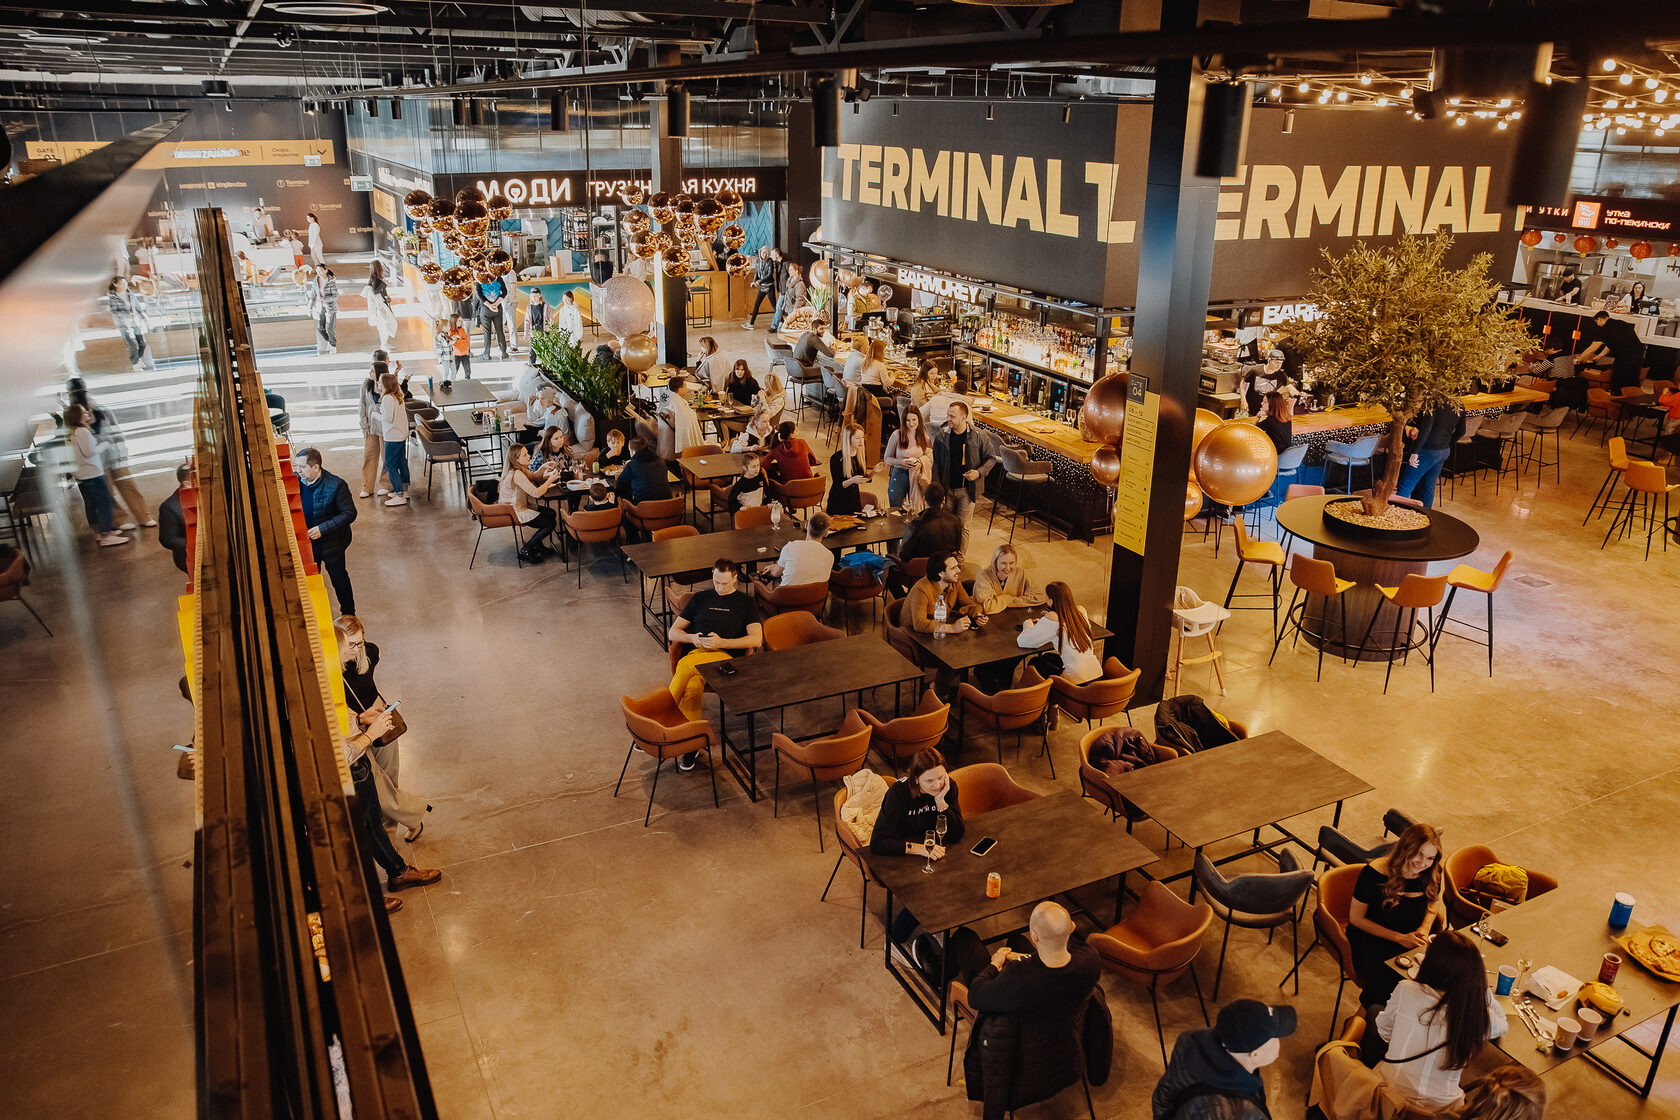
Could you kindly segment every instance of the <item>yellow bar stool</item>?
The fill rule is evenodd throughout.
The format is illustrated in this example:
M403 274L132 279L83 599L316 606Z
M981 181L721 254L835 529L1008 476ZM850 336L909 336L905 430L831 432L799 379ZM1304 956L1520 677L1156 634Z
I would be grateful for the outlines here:
M1484 635L1488 653L1489 676L1493 676L1493 595L1500 587L1514 556L1508 549L1491 573L1465 564L1457 565L1446 577L1450 588L1436 630L1436 645L1443 634L1482 644L1481 639L1462 634L1448 633L1446 629L1456 592L1460 589L1483 593L1487 598L1487 624L1485 628L1463 621L1457 623Z
M1297 639L1304 630L1307 610L1314 594L1326 599L1326 608L1333 599L1341 605L1343 663L1348 640L1345 594L1356 582L1338 577L1332 562L1296 553L1291 559L1288 572L1290 580L1295 588L1282 630L1276 633L1269 665L1275 660L1276 653L1290 627L1294 626ZM1317 680L1321 680L1324 646L1328 635L1307 632L1318 644Z
M1608 439L1608 457L1609 469L1600 489L1582 522L1583 526L1596 514L1600 517L1609 507L1617 480L1623 479L1629 460L1626 449L1626 440L1619 435Z
M1433 609L1442 603L1446 592L1448 575L1428 576L1415 573L1405 575L1398 588L1378 585L1377 589L1388 603L1396 607L1395 624L1390 642L1388 668L1385 672L1384 690L1385 695L1392 671L1393 655L1397 648L1403 648L1403 662L1409 662L1409 653L1416 644L1430 668L1431 693L1434 691L1434 652L1437 639ZM1427 609L1427 624L1422 642L1413 642L1418 609ZM1381 610L1380 603L1373 615L1355 658L1356 662L1361 659ZM1399 647L1402 615L1406 617L1406 637L1404 647Z
M1669 496L1680 484L1668 483L1665 468L1643 460L1630 460L1623 477L1628 489L1628 494L1601 546L1601 551L1620 525L1624 536L1631 534L1636 510L1643 512L1646 528L1645 560L1648 560L1652 535L1660 529L1663 535L1663 551L1666 552L1670 522L1676 520L1671 516ZM1656 516L1656 500L1659 495L1662 500L1662 512L1660 522Z
M1278 542L1255 541L1248 535L1243 519L1240 515L1233 523L1239 561L1223 605L1229 611L1233 598L1258 598L1269 599L1272 613L1272 630L1277 633L1280 589L1285 559L1283 548ZM1236 587L1245 568L1251 564L1268 569L1267 576L1270 587L1269 593L1246 593L1236 596ZM1236 609L1257 609L1261 608L1240 606Z

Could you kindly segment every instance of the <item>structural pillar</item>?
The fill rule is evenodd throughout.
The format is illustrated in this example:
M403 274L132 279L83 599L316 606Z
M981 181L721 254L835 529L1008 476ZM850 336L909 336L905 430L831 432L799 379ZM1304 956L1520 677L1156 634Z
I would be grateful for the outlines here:
M650 279L655 295L658 353L661 362L681 368L688 366L686 321L687 279L667 277L657 265ZM674 195L683 191L682 138L668 136L668 109L661 82L660 93L649 98L651 150L651 192L665 191ZM678 47L672 45L657 45L649 48L650 64L656 66L678 64Z
M1147 392L1159 395L1143 554L1116 543L1112 558L1106 625L1114 634L1107 651L1141 672L1137 695L1142 704L1160 699L1172 643L1172 615L1183 530L1185 486L1189 474L1193 420L1199 394L1202 345L1211 280L1218 181L1194 177L1194 161L1201 124L1202 79L1192 60L1159 61L1149 143L1146 194L1140 233L1140 264L1130 376L1147 380ZM1196 6L1193 0L1168 0L1162 15L1162 30L1193 30Z
M778 242L787 258L808 270L817 256L803 246L821 224L821 192L823 149L816 145L812 106L809 101L797 101L789 106L787 125L787 200L778 227Z

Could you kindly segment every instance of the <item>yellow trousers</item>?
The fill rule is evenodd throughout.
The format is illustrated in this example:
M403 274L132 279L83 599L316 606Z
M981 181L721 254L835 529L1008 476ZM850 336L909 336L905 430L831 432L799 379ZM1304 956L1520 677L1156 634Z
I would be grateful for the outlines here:
M698 666L706 663L727 660L730 656L726 651L694 649L679 660L668 689L686 719L697 721L703 719L702 699L705 685L704 680L698 672Z

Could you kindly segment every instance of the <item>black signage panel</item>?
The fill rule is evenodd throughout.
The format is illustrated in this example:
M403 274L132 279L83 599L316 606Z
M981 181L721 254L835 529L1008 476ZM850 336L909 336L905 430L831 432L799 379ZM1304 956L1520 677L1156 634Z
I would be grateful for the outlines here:
M877 98L841 115L840 146L824 151L823 238L833 243L1095 305L1118 308L1135 304L1150 106L1075 104L1066 124L1060 105L910 101L893 117L890 99ZM1294 296L1305 291L1322 249L1340 253L1359 240L1377 243L1406 231L1450 230L1457 240L1449 263L1462 264L1479 251L1494 254L1493 274L1507 276L1516 250L1514 212L1502 207L1514 139L1479 122L1460 128L1447 120L1417 122L1397 112L1296 112L1292 133L1282 133L1283 111L1263 110L1252 115L1245 164L1220 186L1212 301Z
M1637 238L1670 238L1680 233L1680 203L1661 199L1628 198L1617 196L1573 195L1569 206L1534 206L1525 208L1524 223L1530 227L1548 230L1562 230L1625 235Z
M642 169L596 169L591 176L580 170L435 175L436 195L450 196L465 187L476 186L487 194L502 193L517 211L583 205L592 197L597 203L610 204L621 194L637 186L652 191L650 170ZM684 191L697 196L711 195L728 188L738 191L746 202L780 201L786 197L786 168L782 166L691 168L685 174Z

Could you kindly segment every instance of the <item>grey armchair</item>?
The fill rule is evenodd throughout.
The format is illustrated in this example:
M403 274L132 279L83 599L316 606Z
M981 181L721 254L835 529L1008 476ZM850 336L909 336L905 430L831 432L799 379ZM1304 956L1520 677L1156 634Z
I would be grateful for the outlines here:
M1217 1000L1231 927L1268 930L1268 944L1278 926L1289 924L1292 931L1292 959L1298 952L1298 927L1296 923L1296 908L1313 884L1314 876L1310 870L1300 868L1293 854L1285 848L1277 853L1279 872L1248 874L1226 878L1205 854L1198 852L1194 870L1196 884L1206 895L1213 912L1226 923L1212 998Z
M1318 857L1331 867L1365 863L1390 851L1393 847L1393 840L1370 847L1363 847L1331 825L1322 825L1318 834Z

